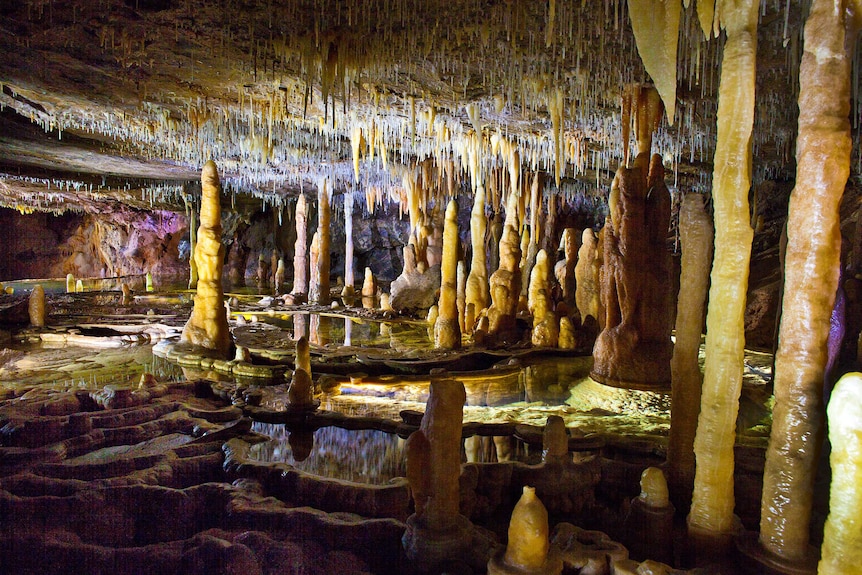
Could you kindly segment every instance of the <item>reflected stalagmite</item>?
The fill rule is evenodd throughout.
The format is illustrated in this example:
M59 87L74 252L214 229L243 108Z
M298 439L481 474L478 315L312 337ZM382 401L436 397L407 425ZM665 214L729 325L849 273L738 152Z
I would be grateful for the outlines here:
M192 313L182 332L181 341L216 351L223 357L227 357L231 344L231 339L228 325L221 280L225 249L221 241L221 219L219 198L221 190L217 168L214 162L210 161L204 165L201 173L202 193L200 219L194 256L198 272L198 281Z
M757 26L759 1L746 0L740 3L720 2L721 24L728 33L722 61L719 91L717 141L714 163L713 191L714 223L716 232L714 261L711 273L707 320L706 357L701 405L695 441L696 472L691 510L688 516L688 531L699 554L726 555L733 527L734 494L733 489L735 427L742 381L744 351L744 315L752 237L748 200L751 177L751 135L754 117Z
M773 423L766 458L761 509L760 543L770 553L792 563L810 560L815 553L808 545L814 480L822 439L822 409L831 316L838 287L841 255L840 206L849 174L851 150L850 103L851 54L856 54L852 39L844 34L855 34L859 22L849 21L860 16L847 11L854 2L814 0L806 22L800 76L798 135L796 147L797 175L788 210L782 313L775 359Z
M674 487L676 501L688 500L691 493L695 467L693 446L700 404L702 376L698 358L702 338L704 314L712 255L713 229L711 220L705 210L704 195L689 193L683 199L680 211L679 229L682 255L681 267L680 290L678 298L674 349L671 362L672 380L672 419L668 446L669 480Z

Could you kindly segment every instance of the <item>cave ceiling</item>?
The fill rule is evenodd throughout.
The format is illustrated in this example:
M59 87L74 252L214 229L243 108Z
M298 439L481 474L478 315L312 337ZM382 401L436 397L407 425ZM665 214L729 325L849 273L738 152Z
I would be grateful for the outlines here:
M322 176L332 179L335 189L389 190L401 187L406 174L436 166L437 181L468 180L471 136L481 133L484 173L506 167L501 140L517 145L522 172L547 172L546 193L604 194L623 153L620 106L623 85L651 80L639 58L626 3L616 0L563 2L527 0L18 0L0 2L0 204L21 209L99 209L100 202L117 201L133 205L181 205L181 195L208 158L217 161L228 189L278 203L302 190L313 190ZM711 180L722 37L704 38L693 3L681 15L677 67L676 111L673 125L663 120L652 149L662 154L672 188L707 191ZM804 7L795 2L763 1L759 26L754 181L792 179L798 67ZM354 175L354 154L359 153L359 179ZM556 164L560 165L560 185L553 178Z

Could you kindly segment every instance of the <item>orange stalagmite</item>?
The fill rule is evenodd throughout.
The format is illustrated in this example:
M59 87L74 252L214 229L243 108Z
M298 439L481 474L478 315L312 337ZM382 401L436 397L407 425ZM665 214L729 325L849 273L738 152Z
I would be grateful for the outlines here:
M204 166L201 173L202 191L200 218L194 257L198 273L198 280L192 313L181 334L181 341L216 351L223 357L228 357L231 344L230 334L223 299L223 289L221 281L225 249L221 242L220 183L216 164L209 160Z
M841 242L839 209L850 168L851 139L849 118L850 110L850 62L853 42L846 40L848 1L814 0L805 26L803 54L800 71L799 117L796 185L791 195L788 214L784 293L775 364L773 424L766 457L761 508L760 543L768 551L786 561L799 562L809 554L809 531L814 479L822 436L822 392L826 365L830 320L839 280Z
M716 150L714 160L713 192L716 235L707 320L706 359L701 407L695 441L696 470L692 505L688 518L689 534L699 551L721 553L727 549L732 534L734 502L733 484L735 428L742 382L744 347L744 316L752 238L748 200L751 177L751 138L754 118L757 27L759 1L751 0L721 0L718 6L719 18L727 33L721 71Z

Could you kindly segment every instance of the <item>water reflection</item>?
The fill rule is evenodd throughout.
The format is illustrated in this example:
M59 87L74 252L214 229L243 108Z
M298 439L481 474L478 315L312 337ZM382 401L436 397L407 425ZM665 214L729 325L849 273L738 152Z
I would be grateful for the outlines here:
M406 472L403 447L405 440L395 435L375 430L347 430L336 427L324 427L312 432L288 431L284 425L255 423L251 430L270 437L270 440L252 446L248 457L263 462L284 462L302 471L324 477L341 479L359 483L374 484L383 484L396 477L404 477Z

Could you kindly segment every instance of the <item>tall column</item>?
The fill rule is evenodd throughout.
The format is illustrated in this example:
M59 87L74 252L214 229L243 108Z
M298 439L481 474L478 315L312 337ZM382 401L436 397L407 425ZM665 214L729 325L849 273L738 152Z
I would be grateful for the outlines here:
M322 177L318 183L318 232L319 249L317 265L313 272L318 280L313 287L317 288L309 291L309 301L324 305L328 305L330 301L330 252L331 234L330 230L331 212L330 203L331 197L328 180Z
M809 530L814 480L823 432L823 392L831 316L839 281L841 242L839 208L849 174L851 149L850 116L850 62L854 38L846 38L848 1L813 0L805 26L803 55L800 68L799 123L796 148L797 162L796 184L789 202L782 311L775 362L773 423L765 464L761 510L760 543L768 551L784 560L796 563L809 558Z
M722 0L719 5L727 35L722 64L718 99L717 140L714 162L713 195L716 236L707 319L706 359L701 407L695 441L696 470L692 505L688 518L688 529L693 545L701 551L722 554L727 550L732 532L734 503L733 485L735 428L742 382L744 351L744 317L753 231L750 226L748 195L751 183L751 136L754 116L757 27L759 1L743 0L731 6L730 0Z
M345 242L344 287L344 291L342 295L351 296L355 293L355 286L354 263L353 226L352 221L354 201L353 194L350 190L347 190L344 195Z
M308 257L307 253L308 249L307 234L307 201L304 194L300 193L297 200L295 216L296 230L296 239L294 249L294 280L291 294L297 295L302 294L307 294L308 290Z
M201 176L202 192L200 223L197 234L198 240L193 256L198 270L198 283L191 315L181 334L181 341L216 351L223 357L228 357L231 343L221 280L225 248L221 242L220 185L216 164L210 160L203 167Z

